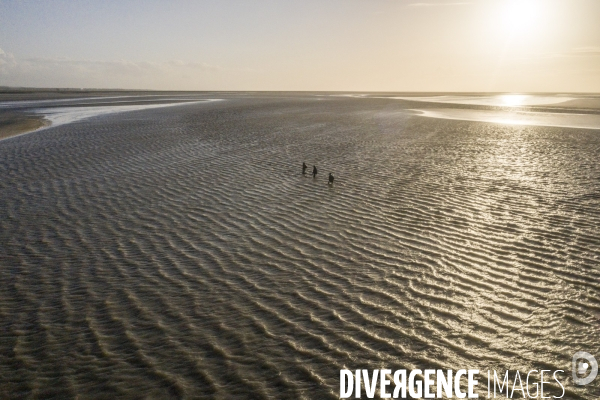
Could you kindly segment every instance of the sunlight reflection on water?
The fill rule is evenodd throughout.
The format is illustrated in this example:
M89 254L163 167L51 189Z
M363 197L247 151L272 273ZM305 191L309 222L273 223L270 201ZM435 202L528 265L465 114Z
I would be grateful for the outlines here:
M419 116L446 119L487 122L502 124L518 125L547 126L573 128L600 129L600 115L592 114L553 113L514 111L466 110L468 109L428 109L426 110L412 110L419 112Z
M435 96L415 96L391 97L395 99L415 101L454 104L474 105L495 106L516 107L523 106L546 105L557 104L576 99L575 98L561 95L548 95L544 96L536 95L514 94L503 94L505 95L482 96L483 95L471 96L464 95L460 96L451 95Z

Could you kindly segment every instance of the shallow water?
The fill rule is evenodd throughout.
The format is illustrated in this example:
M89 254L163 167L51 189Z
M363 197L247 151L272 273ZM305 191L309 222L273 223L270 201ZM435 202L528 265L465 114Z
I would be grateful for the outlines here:
M505 370L565 369L568 399L596 399L600 393L597 385L576 390L570 382L571 355L581 349L600 357L600 269L600 134L593 130L532 126L518 126L420 117L407 110L415 104L392 99L243 94L218 96L225 100L96 116L0 142L0 254L0 398L338 398L340 368L469 368ZM319 167L317 180L300 175L302 161ZM334 186L326 185L328 171L336 175Z
M453 104L472 105L511 107L559 104L580 98L566 95L544 95L522 94L498 94L496 95L449 95L427 96L408 96L388 97L397 99L415 101Z
M555 127L593 129L600 130L600 114L589 114L558 112L536 112L517 110L510 111L502 110L482 110L462 109L443 108L439 109L415 110L414 111L425 117L461 120L466 121L471 121L488 122L498 124L542 126Z
M113 101L116 105L94 106L96 105L64 107L54 107L50 108L44 107L34 109L34 112L42 115L51 122L51 126L53 127L99 116L124 112L128 112L149 109L167 107L175 107L185 103L198 103L210 101L218 101L221 99L204 99L200 100L194 99L183 99L185 100L176 99L181 102L171 103L145 104L126 105L118 104L121 101ZM133 102L147 101L135 99Z

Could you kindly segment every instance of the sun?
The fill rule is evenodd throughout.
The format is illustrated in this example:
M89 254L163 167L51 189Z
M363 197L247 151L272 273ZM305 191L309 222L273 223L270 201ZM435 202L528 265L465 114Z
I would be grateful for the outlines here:
M504 33L513 36L518 36L525 35L534 31L537 27L543 8L540 0L510 0L503 2L499 17L501 26Z

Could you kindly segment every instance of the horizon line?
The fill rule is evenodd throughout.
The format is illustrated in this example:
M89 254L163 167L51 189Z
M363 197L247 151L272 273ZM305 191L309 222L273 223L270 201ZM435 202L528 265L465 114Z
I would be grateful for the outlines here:
M416 93L421 94L425 93L464 94L564 94L595 94L600 95L600 92L588 91L446 91L442 90L438 91L433 91L429 90L423 91L408 90L410 91L394 90L385 91L379 90L276 90L254 90L228 89L205 90L163 89L139 89L117 88L85 88L63 87L38 87L16 86L0 86L0 93L8 93L12 91L17 91L21 92L30 91L52 91L75 92L109 92L113 91L126 92L179 92L196 93L201 92L205 93L226 92L243 92L272 93L372 93Z

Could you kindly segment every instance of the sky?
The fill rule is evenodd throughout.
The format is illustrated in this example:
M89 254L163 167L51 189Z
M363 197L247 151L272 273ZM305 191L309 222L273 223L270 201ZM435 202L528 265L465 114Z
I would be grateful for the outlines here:
M0 0L0 86L182 90L241 90L495 92L600 92L600 0L197 0L78 0Z

